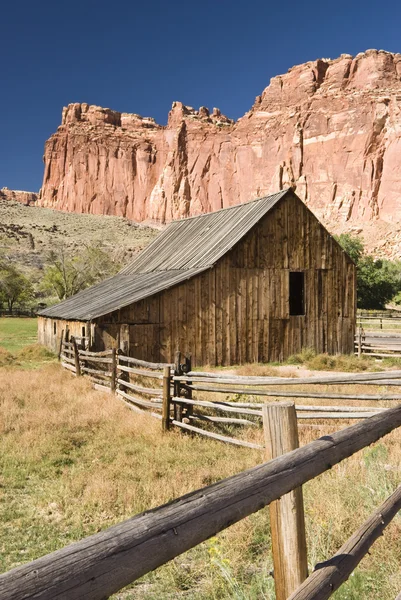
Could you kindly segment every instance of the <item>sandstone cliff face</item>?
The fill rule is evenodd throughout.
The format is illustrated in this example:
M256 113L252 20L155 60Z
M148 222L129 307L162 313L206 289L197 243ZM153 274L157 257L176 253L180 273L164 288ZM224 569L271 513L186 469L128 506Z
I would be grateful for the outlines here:
M45 170L40 202L44 206L71 211L121 215L137 221L166 221L217 209L249 200L291 185L317 215L333 227L379 219L390 224L401 219L401 160L401 54L370 50L355 57L344 55L335 60L324 59L294 67L286 74L274 77L249 112L235 123L224 117L217 108L211 114L204 106L197 111L174 102L166 127L159 126L151 119L84 104L73 104L64 109L62 124L45 145Z
M10 200L19 202L23 204L28 205L37 203L38 197L39 199L39 194L32 192L15 190L11 190L6 187L0 188L0 200L6 200L4 201Z

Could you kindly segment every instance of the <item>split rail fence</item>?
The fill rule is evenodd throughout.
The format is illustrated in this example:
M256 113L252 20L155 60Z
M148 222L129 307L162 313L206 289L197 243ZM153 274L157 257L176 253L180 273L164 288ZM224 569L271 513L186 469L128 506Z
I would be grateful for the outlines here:
M164 432L174 427L223 442L263 451L269 460L298 448L298 422L307 420L336 419L369 419L389 412L384 406L377 406L378 402L401 401L401 394L357 394L334 391L312 391L316 385L330 387L354 385L401 386L401 372L347 374L308 378L246 377L223 373L191 371L191 359L177 351L174 364L153 363L118 354L113 350L97 353L81 350L73 340L61 347L61 363L77 375L88 375L96 388L112 392L132 410L147 413L160 420ZM401 505L400 489L355 534L332 560L319 566L319 573L307 578L307 557L302 492L301 488L294 487L287 495L270 503L270 515L276 594L276 600L285 600L299 587L299 595L290 596L297 600L328 597L349 575ZM262 425L264 429L264 445L232 435L240 426L249 431ZM326 405L288 405L288 399L324 401ZM342 559L345 549L349 549L350 561ZM358 402L358 406L342 405L343 400L348 404ZM336 406L325 402L336 400ZM273 402L284 398L287 402ZM316 588L322 591L315 595ZM274 401L266 403L267 398Z
M401 338L397 338L398 332L401 332L401 317L399 312L393 313L386 312L374 314L374 315L360 311L357 316L357 333L355 337L355 352L358 356L365 355L369 355L378 358L391 358L401 356ZM368 339L373 336L373 340ZM375 335L376 331L380 332Z
M369 341L368 335L362 327L360 327L355 337L355 354L359 356L366 355L379 359L386 358L394 358L401 357L401 338L390 335L382 335L374 337L373 341Z
M334 391L330 392L294 390L295 386L313 387L317 384L328 386L362 384L372 385L401 386L401 370L384 373L369 373L303 378L262 377L258 376L247 377L211 372L191 371L191 360L177 351L174 364L154 363L126 356L113 350L96 353L80 349L74 340L60 345L61 365L77 376L84 375L88 376L96 389L113 393L134 412L145 412L161 421L163 431L174 427L227 443L259 450L264 448L261 444L235 437L235 433L262 427L262 409L267 399L329 400L330 404L319 405L296 403L296 418L306 424L312 421L367 418L385 410L378 402L401 401L401 394L356 394ZM359 406L348 405L358 401ZM338 401L334 406L330 403L334 400ZM344 406L343 401L350 401Z
M279 526L286 499L307 482L401 426L401 405L371 417L347 428L316 440L231 477L186 495L167 504L133 517L128 520L27 564L16 568L0 576L0 597L9 600L104 600L139 578L235 523L268 505L277 516ZM284 582L280 580L279 562L274 561L276 594L278 600L289 597L293 600L321 600L329 597L348 577L401 507L401 486L362 525L332 558L317 565L313 573L308 577L305 569L306 555L293 555L299 574L298 581L283 571ZM294 549L301 550L305 536L286 530L284 535L299 535ZM273 431L274 427L268 416L268 404L264 407L265 427ZM272 524L273 552L275 535L283 535L279 530L274 533Z
M401 329L401 318L399 314L394 316L390 315L372 316L357 316L357 326L363 326L368 327L371 329L377 329L381 330L386 329Z

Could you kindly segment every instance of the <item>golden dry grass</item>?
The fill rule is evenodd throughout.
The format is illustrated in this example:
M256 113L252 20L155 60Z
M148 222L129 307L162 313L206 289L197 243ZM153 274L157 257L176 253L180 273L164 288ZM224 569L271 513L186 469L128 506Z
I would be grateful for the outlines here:
M199 437L191 437L175 431L162 436L159 421L131 412L113 396L93 390L86 379L75 379L57 364L49 364L33 372L7 366L0 369L0 480L1 566L4 571L131 516L254 465L262 460L261 452L229 446ZM190 598L223 599L228 598L247 599L274 598L268 515L268 510L262 510L147 576L115 597L123 599ZM364 450L304 486L309 558L310 565L329 557L398 484L401 470L400 432L394 432L372 447ZM393 599L401 587L401 520L397 517L355 573L334 597L340 600L352 599L383 600ZM318 431L306 425L300 428L301 445L320 435L347 426L342 422L336 425L324 423ZM261 431L244 430L239 434L249 439L260 439ZM358 390L379 393L379 387L357 386Z

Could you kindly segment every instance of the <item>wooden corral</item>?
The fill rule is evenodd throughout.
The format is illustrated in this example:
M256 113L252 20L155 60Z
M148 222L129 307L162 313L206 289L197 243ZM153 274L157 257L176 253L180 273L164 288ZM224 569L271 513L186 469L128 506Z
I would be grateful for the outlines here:
M119 348L131 356L144 360L173 362L176 349L192 355L192 365L227 365L255 362L281 361L305 347L332 354L354 352L356 301L356 271L354 263L317 219L291 189L273 196L213 213L173 223L136 259L117 276L42 312L39 321L39 342L56 350L63 330L79 336L86 331L92 349Z

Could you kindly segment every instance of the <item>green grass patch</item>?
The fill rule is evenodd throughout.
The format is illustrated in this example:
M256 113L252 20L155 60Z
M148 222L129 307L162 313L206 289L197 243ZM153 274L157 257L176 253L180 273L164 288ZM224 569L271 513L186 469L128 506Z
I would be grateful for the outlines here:
M37 337L37 318L0 318L0 367L16 367L26 369L32 369L40 367L44 363L52 362L56 360L56 356L48 349L36 343Z
M383 359L382 362L383 367L387 368L394 367L398 368L399 370L401 367L401 356L395 356L393 357L388 357Z
M17 318L11 317L9 318L0 318L0 347L12 353L16 352L25 347L36 343L37 339L37 318Z

